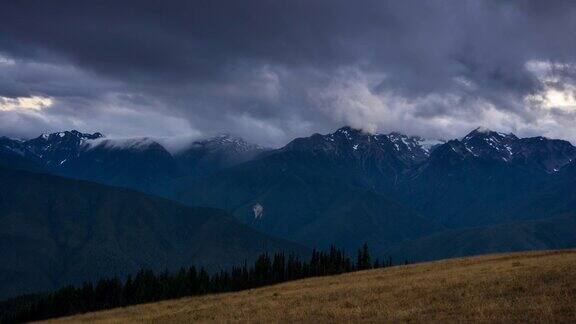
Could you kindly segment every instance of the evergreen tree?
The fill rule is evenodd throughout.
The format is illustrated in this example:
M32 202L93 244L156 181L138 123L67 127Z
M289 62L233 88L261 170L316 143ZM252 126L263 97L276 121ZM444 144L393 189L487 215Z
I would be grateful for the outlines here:
M370 269L372 265L371 264L371 260L369 250L367 243L364 243L363 247L359 250L358 250L357 254L356 269L359 270L363 270Z
M367 243L364 243L363 247L362 248L362 263L363 269L369 269L371 266L371 260L369 250Z

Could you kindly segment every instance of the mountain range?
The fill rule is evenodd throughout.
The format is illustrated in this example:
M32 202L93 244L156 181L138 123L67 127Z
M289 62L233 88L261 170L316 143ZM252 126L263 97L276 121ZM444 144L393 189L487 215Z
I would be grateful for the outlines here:
M162 195L169 195L167 189L181 178L204 176L213 172L248 160L265 151L262 147L248 143L241 139L228 135L220 135L213 138L189 142L187 146L172 153L157 141L150 138L119 138L109 139L100 133L88 134L73 130L44 135L28 140L17 140L4 137L0 138L0 165L20 169L44 172L77 179L88 180L110 185L136 189L140 191Z
M443 142L435 142L393 133L387 135L369 134L346 127L329 134L296 139L284 147L267 153L264 157L227 169L198 181L179 193L178 197L182 202L225 208L244 222L265 232L306 244L324 246L335 242L349 248L366 241L376 249L451 229L484 226L557 216L554 211L569 191L556 192L556 197L543 203L540 197L566 179L564 174L575 167L576 148L566 141L548 139L543 137L523 138L479 128L462 138ZM541 211L535 214L533 205L538 205Z
M126 200L151 199L167 204L149 216L167 226L174 221L164 210L205 207L208 214L222 215L232 227L242 228L245 233L233 236L242 243L252 234L276 240L278 248L301 246L320 249L334 244L349 250L355 249L365 242L379 255L387 254L416 261L483 253L575 246L574 223L576 200L576 148L568 141L540 137L520 138L515 135L478 128L461 138L449 140L431 140L399 133L373 134L349 127L344 127L328 134L317 134L295 139L280 149L266 149L227 134L191 142L175 152L152 138L112 139L99 133L89 134L73 131L45 134L30 140L0 139L0 166L13 173L11 180L18 184L18 176L28 180L20 190L51 185L29 182L41 174L69 183L73 187L78 180L101 183L100 190L125 193ZM38 214L47 207L21 196L21 209L27 200ZM131 205L110 212L113 219L139 206ZM75 205L72 213L87 213L94 205ZM4 220L5 227L18 222L18 216ZM151 250L164 251L161 241L152 244ZM222 234L206 230L206 237L217 238ZM75 194L88 197L93 189L85 189ZM175 257L174 266L190 259ZM109 194L97 201L104 204L111 198ZM132 266L150 264L139 259ZM66 198L49 196L51 201L60 201ZM51 237L68 236L76 230ZM221 263L224 258L215 258L214 264ZM7 207L12 199L2 198ZM81 182L83 186L99 186L86 182ZM46 235L51 231L37 231Z

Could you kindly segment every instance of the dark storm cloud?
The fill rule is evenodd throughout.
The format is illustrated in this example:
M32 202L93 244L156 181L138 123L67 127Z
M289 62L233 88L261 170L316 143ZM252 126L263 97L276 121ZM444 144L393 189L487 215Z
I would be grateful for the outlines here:
M8 36L6 43L12 43L16 54L34 58L38 47L59 53L81 65L100 72L130 77L173 80L188 80L226 72L226 64L245 59L270 61L275 63L304 64L344 60L345 53L338 50L337 40L332 37L333 33L355 35L354 23L339 20L338 16L346 12L336 8L343 6L325 1L247 1L169 1L71 1L51 3L44 1L15 1L5 6L1 17Z
M234 132L264 144L280 144L295 136L315 131L326 131L347 123L370 130L388 131L393 129L435 136L455 136L479 123L508 130L576 136L566 131L554 131L556 118L538 102L528 107L525 99L544 93L552 86L572 89L576 48L576 6L570 1L342 1L338 0L250 1L3 1L0 5L0 59L0 97L44 96L54 98L55 105L38 112L0 111L1 116L18 120L22 134L32 134L39 125L27 127L29 118L37 118L46 130L76 125L121 135L162 134L170 135L185 132ZM526 67L531 62L541 62L546 73L551 73L562 82L545 82L542 75Z

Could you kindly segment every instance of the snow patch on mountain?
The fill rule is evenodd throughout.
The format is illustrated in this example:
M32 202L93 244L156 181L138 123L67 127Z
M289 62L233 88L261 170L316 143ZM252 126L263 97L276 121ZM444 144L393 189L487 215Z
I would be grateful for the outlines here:
M260 203L256 203L252 208L255 220L256 219L258 219L262 217L263 216L264 208Z

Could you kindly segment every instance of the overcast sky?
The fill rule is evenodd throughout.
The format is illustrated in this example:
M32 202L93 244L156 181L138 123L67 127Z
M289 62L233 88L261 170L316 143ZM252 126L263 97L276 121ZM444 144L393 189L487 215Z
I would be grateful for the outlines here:
M278 146L297 136L329 132L345 124L373 132L399 131L410 134L447 138L461 136L480 125L501 131L513 131L520 135L543 135L576 141L576 3L572 1L421 0L407 1L342 1L336 0L218 1L47 1L0 1L0 134L14 137L30 137L45 132L74 129L91 132L99 131L112 136L205 136L226 131L263 145Z

